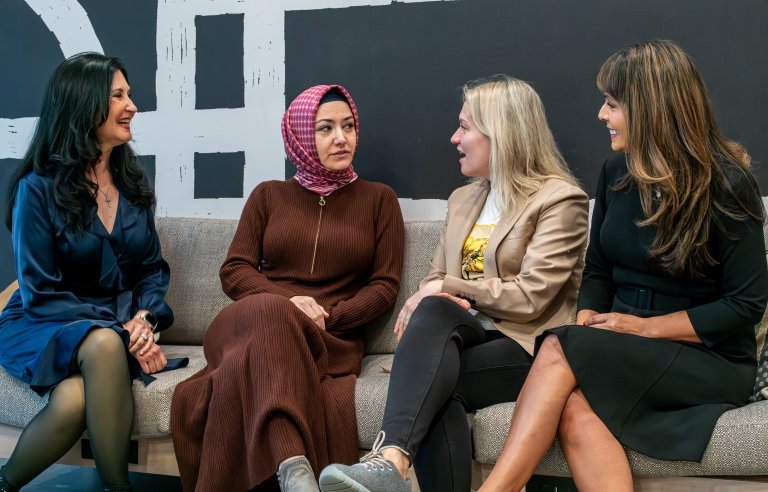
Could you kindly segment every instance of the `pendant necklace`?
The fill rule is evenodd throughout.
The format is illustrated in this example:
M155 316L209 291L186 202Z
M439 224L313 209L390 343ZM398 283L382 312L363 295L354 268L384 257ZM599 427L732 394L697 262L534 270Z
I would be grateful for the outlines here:
M100 184L98 178L94 172L94 176L96 180L97 184L97 190L102 193L105 199L106 205L107 203L108 208L111 208L111 203L112 199L106 192L101 189ZM108 185L107 190L109 187Z

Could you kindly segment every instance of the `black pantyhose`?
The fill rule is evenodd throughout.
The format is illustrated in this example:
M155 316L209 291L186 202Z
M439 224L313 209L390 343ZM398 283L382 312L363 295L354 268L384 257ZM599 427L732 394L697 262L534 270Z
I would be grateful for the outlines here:
M11 456L2 471L7 481L17 487L24 486L61 457L75 444L87 427L98 473L104 486L123 486L128 484L128 447L133 423L134 403L124 345L119 335L111 329L95 329L83 340L77 353L77 364L81 374L71 376L60 383L52 390L48 403L25 428Z

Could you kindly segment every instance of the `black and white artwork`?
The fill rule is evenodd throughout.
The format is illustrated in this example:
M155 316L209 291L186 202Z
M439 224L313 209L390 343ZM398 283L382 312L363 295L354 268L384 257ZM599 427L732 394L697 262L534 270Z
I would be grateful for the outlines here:
M542 96L555 136L569 164L591 195L600 165L610 154L608 132L596 117L602 98L594 84L601 61L618 49L651 38L673 39L694 57L707 83L723 133L743 143L751 152L761 186L768 184L762 168L768 156L768 58L764 55L768 42L768 2L761 0L588 0L577 2L558 0L208 0L4 0L0 5L0 181L3 196L0 212L5 213L5 189L33 131L45 83L53 70L64 58L83 51L97 51L124 59L139 112L133 123L134 145L156 190L158 216L237 218L252 187L265 180L290 178L293 167L285 160L279 122L287 103L310 84L339 83L348 88L358 104L361 118L360 143L354 166L363 178L385 182L397 191L406 220L441 220L449 192L466 181L460 174L456 150L449 142L461 106L460 89L464 81L495 73L507 73L530 82ZM0 230L0 288L15 278L9 232Z

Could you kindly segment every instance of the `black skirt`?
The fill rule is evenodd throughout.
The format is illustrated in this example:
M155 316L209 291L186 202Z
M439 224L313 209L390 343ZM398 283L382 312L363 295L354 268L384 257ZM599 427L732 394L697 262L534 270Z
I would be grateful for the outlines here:
M755 379L756 367L750 363L734 363L701 344L655 339L577 325L569 325L546 331L537 339L536 350L549 333L557 336L582 392L595 412L621 444L650 457L667 460L701 461L718 419L726 411L746 404ZM656 316L663 313L628 306L617 299L612 310L644 317Z

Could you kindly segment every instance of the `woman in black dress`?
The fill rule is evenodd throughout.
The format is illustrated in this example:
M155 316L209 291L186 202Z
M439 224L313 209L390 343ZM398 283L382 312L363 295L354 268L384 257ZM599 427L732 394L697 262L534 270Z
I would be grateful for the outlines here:
M585 269L578 304L577 325L560 327L538 337L536 358L521 392L501 457L480 491L521 490L557 434L579 491L633 490L631 471L623 446L658 459L700 461L721 413L746 403L756 375L754 326L760 320L768 299L768 285L762 228L764 218L759 189L748 169L750 158L744 148L719 133L705 86L690 57L671 41L650 41L617 52L603 64L596 82L606 98L598 116L609 128L612 150L621 153L605 161L598 184Z

